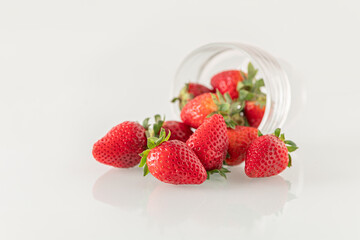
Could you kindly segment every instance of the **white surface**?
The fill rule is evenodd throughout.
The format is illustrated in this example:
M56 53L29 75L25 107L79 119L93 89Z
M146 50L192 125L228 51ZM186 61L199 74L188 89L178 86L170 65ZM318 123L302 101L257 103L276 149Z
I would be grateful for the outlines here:
M360 211L358 139L360 118L358 100L360 83L358 71L360 48L358 1L220 1L140 1L71 1L0 1L0 239L221 239L325 239L359 239ZM287 135L302 147L294 156L294 167L280 176L267 179L249 179L243 175L243 166L235 168L227 181L217 178L197 187L171 186L157 181L152 177L142 178L140 169L118 170L98 164L91 156L92 144L114 125L125 120L140 120L156 113L165 114L172 119L170 102L171 82L178 64L187 53L203 44L218 41L236 41L254 44L289 62L303 73L307 80L308 105L286 129Z

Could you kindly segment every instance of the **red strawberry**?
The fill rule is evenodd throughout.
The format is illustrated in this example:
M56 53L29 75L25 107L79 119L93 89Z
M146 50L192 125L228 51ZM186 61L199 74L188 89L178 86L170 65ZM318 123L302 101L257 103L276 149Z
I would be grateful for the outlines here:
M188 102L184 107L181 112L181 118L184 123L194 128L198 128L204 121L207 116L213 112L217 111L218 109L217 105L214 102L212 98L211 93L205 93L203 94L198 96Z
M261 105L254 101L246 101L244 109L244 113L247 120L250 126L253 127L258 128L262 120L265 110L265 106L261 106Z
M188 86L188 92L193 95L195 96L193 97L195 97L204 93L213 92L215 91L213 90L212 90L205 86L201 84L197 83L189 83Z
M148 138L148 145L149 149L145 151L141 154L142 158L140 165L140 167L145 166L144 171L144 176L149 172L155 177L161 181L166 183L177 184L201 184L206 180L207 174L205 169L196 155L185 143L177 140L173 140L167 141L171 134L165 135L165 130L162 130L159 138L152 137Z
M132 167L136 165L140 162L140 158L139 154L146 149L146 137L145 133L146 129L138 123L126 121L112 128L104 137L99 140L94 144L92 153L95 159L101 163L109 165L120 168L127 168Z
M199 158L206 170L209 171L216 169L221 169L226 156L228 145L227 127L224 118L220 114L216 114L205 120L205 121L186 142L187 146L194 151Z
M193 132L189 126L181 122L175 121L165 121L162 126L163 129L165 129L167 135L168 134L170 130L171 133L170 140L179 140L183 142L186 142L188 139L193 133Z
M198 128L204 121L209 114L219 113L224 117L226 124L230 127L235 127L235 125L240 125L244 123L244 117L240 115L241 109L241 102L232 100L228 93L223 96L218 90L216 94L210 93L206 93L199 96L188 102L182 110L181 113L181 118L184 123L194 128Z
M212 77L211 81L211 85L212 85L214 89L218 89L219 90L221 94L229 93L230 97L233 99L237 99L239 95L238 96L237 86L238 82L242 82L244 79L243 74L241 71L237 70L227 70L229 71L224 71L219 73Z
M256 79L256 77L258 70L254 68L254 67L250 62L248 65L248 73L245 77L244 81L237 84L237 88L239 93L239 102L245 102L244 110L244 114L250 126L255 128L259 127L263 117L265 110L266 98L266 94L261 91L264 86L264 79Z
M214 91L201 84L195 83L187 83L181 90L179 96L173 99L172 102L179 101L179 106L180 110L186 105L188 101L204 93L214 92Z
M289 140L285 140L284 133L279 137L280 133L280 129L276 129L275 134L264 135L257 138L251 143L247 151L245 162L245 172L247 176L255 178L262 177L267 177L279 174L287 167L291 167L291 158L289 152L295 151L298 148L295 143Z
M228 127L227 132L229 140L228 155L229 155L227 159L225 160L227 165L231 165L232 166L237 165L241 163L245 160L247 150L252 141L257 138L258 131L256 128L250 127L240 126L236 126L235 130Z

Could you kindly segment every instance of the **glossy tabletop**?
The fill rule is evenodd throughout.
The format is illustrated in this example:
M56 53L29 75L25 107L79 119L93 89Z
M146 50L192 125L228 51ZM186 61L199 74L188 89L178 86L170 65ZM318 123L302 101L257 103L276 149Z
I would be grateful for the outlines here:
M108 1L5 1L0 3L0 240L31 239L268 239L360 239L359 140L360 128L358 64L360 34L356 30L360 23L358 1L287 1L283 0L259 1L136 1L129 2ZM93 143L102 136L113 126L125 120L140 121L157 113L166 115L168 119L179 119L170 103L173 77L180 62L189 52L203 44L218 41L238 41L256 45L285 60L302 73L303 105L295 110L283 129L289 139L296 141L300 148L293 156L293 167L274 177L259 179L250 179L244 174L243 165L232 168L227 180L217 176L199 186L176 186L161 183L152 176L143 177L141 168L116 169L100 164L93 159L91 152Z

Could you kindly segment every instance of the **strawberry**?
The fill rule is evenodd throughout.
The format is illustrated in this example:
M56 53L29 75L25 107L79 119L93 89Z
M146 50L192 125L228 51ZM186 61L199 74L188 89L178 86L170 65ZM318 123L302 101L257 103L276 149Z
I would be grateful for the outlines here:
M248 74L245 78L243 82L238 83L237 87L239 94L239 102L245 102L244 112L244 116L245 116L249 126L253 127L258 128L262 120L265 110L266 99L266 95L260 90L264 85L263 79L257 79L255 78L258 71L257 68L256 70L250 62L248 65Z
M170 140L179 140L183 142L186 142L193 133L193 132L189 126L181 122L175 121L165 121L162 126L163 129L165 129L167 135L170 131L171 133Z
M146 149L146 136L145 134L146 128L135 122L126 121L112 128L104 137L99 140L94 144L92 153L95 159L101 163L120 168L128 168L137 165L140 161L139 153L140 153Z
M284 134L280 134L280 128L276 129L274 134L263 135L259 132L260 136L253 141L250 145L248 149L246 154L245 165L245 172L247 176L254 178L263 177L267 177L279 174L287 167L291 167L291 157L289 153L298 149L295 143L289 140L285 140Z
M194 151L207 171L209 171L217 169L217 170L221 169L226 156L228 145L227 127L224 118L219 114L215 114L205 120L205 121L194 133L186 142L187 146Z
M203 122L208 115L213 112L217 111L218 108L214 102L212 98L211 93L205 93L203 94L198 96L188 102L184 107L181 112L181 118L184 123L194 128L198 128Z
M181 112L181 118L184 123L194 128L198 128L210 114L219 113L224 117L226 124L230 127L235 127L235 125L240 125L244 123L244 119L240 115L241 110L242 112L242 107L238 101L232 101L228 93L223 96L218 90L216 94L210 93L206 93L196 97L187 103Z
M244 79L244 73L238 70L227 70L229 71L224 71L219 73L212 77L211 82L211 86L212 84L213 88L219 90L221 94L229 93L230 97L233 99L237 99L239 95L238 96L237 86L238 82L242 82Z
M229 140L228 155L227 159L225 161L227 165L231 165L232 166L237 165L241 163L245 160L247 150L252 141L257 138L258 131L256 128L250 127L240 126L236 126L235 130L228 127L227 132Z
M170 137L170 133L166 136L164 128L162 129L159 138L153 137L148 138L148 149L141 153L142 158L141 159L140 167L144 167L144 175L146 175L150 172L153 176L163 182L173 184L201 184L206 180L207 174L199 159L196 155L185 143L178 140L172 140L168 141Z
M171 100L174 102L179 101L179 106L180 110L186 105L188 101L204 93L215 92L202 84L194 83L187 83L181 90L179 96Z
M251 127L258 128L262 120L265 110L265 106L257 103L256 101L246 101L244 109L244 114L248 122Z

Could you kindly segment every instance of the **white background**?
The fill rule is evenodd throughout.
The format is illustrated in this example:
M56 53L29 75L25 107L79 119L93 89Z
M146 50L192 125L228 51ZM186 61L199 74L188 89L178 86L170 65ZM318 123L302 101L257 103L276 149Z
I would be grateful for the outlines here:
M360 6L357 0L299 1L277 0L213 1L98 1L94 0L48 1L12 1L0 0L0 239L217 239L353 239L360 238L359 182L359 106ZM151 176L142 178L141 169L117 170L97 163L91 156L92 144L114 125L126 120L141 120L156 113L166 114L168 119L175 119L169 102L173 78L180 61L193 49L207 43L219 41L245 42L256 45L291 64L303 74L307 92L307 104L293 123L286 128L287 136L298 143L300 149L294 156L294 166L279 176L266 179L248 179L243 172L243 166L233 168L227 182L217 177L200 186L170 186L157 181Z

